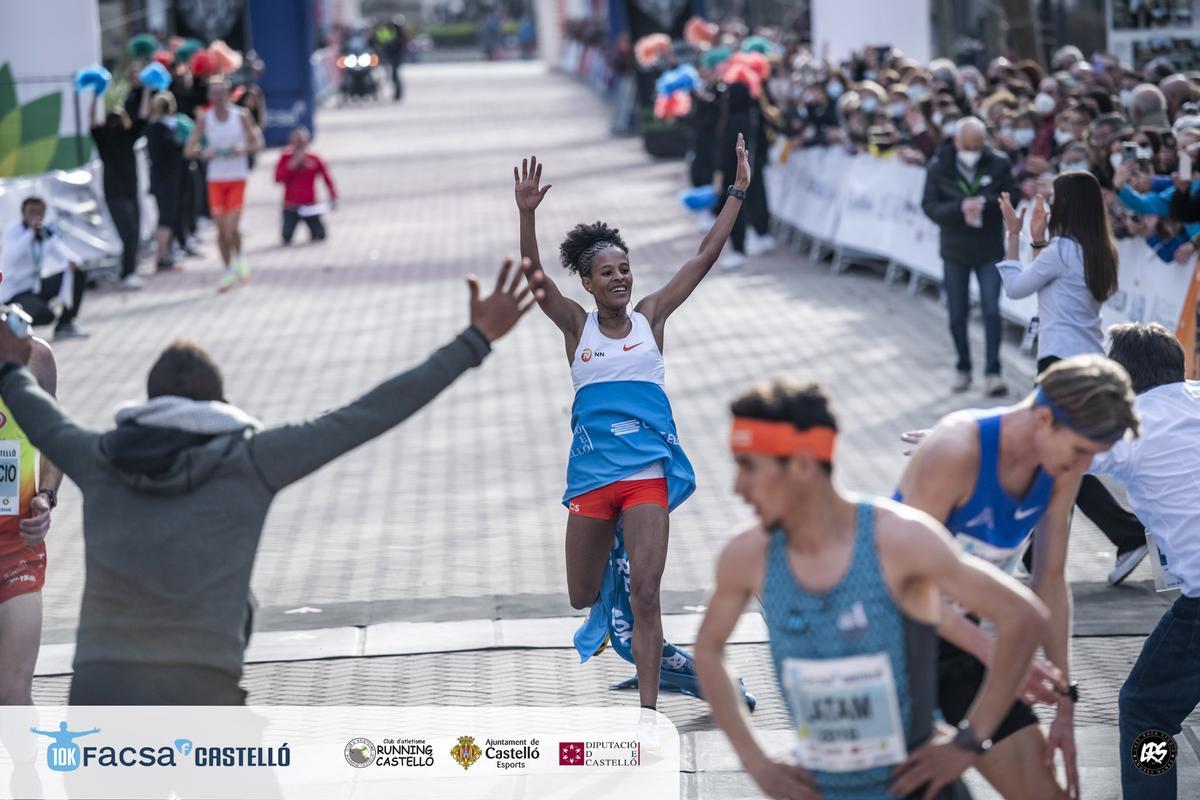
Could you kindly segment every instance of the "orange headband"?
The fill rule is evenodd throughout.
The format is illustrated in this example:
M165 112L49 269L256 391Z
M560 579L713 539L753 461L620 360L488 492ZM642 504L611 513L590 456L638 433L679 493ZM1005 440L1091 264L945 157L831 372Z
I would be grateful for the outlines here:
M731 448L734 453L746 453L785 457L794 455L798 450L805 450L820 461L832 463L836 431L829 427L815 427L800 431L792 423L734 417L731 437Z

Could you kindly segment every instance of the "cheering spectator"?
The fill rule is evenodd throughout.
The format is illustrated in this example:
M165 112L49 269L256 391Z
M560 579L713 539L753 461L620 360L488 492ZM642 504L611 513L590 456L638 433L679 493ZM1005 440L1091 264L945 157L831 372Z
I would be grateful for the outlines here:
M56 230L45 222L47 206L41 197L26 197L21 206L22 219L9 224L4 236L2 280L0 284L0 302L20 304L36 325L45 325L56 321L55 340L83 338L89 335L73 323L79 312L86 289L85 277L77 274L81 260L62 240ZM56 297L62 302L62 314L56 314L49 302Z
M944 284L949 310L950 330L957 353L957 376L952 387L955 392L965 392L972 385L972 364L967 329L970 274L975 274L979 287L985 330L985 392L990 396L1004 396L1008 390L1000 376L999 350L1002 324L999 308L1001 281L994 264L1003 257L1003 221L998 202L1001 192L1015 193L1017 188L1009 159L986 144L986 130L979 118L967 117L958 124L953 148L941 151L928 168L922 210L939 226L941 255L944 262Z
M180 209L184 188L184 173L186 166L183 156L183 149L176 132L177 127L175 97L169 92L162 92L154 97L151 107L151 122L147 129L147 147L150 163L150 192L154 195L158 210L158 221L155 237L157 252L157 269L161 271L173 269L174 263L171 251L171 240L179 231L181 223Z
M297 224L303 219L314 242L326 239L326 232L319 212L316 208L316 181L318 176L323 179L328 190L330 206L336 204L336 189L322 159L308 149L311 134L303 125L293 130L289 137L289 145L282 153L275 172L275 181L285 186L282 231L283 244L290 244Z
M103 169L103 188L106 205L122 244L122 255L120 277L124 288L134 290L143 288L145 282L136 273L140 240L140 216L137 173L134 145L144 132L149 109L149 91L141 91L137 119L131 120L123 108L110 112L101 120L97 119L97 112L101 108L98 96L93 95L90 118L94 122L91 132Z

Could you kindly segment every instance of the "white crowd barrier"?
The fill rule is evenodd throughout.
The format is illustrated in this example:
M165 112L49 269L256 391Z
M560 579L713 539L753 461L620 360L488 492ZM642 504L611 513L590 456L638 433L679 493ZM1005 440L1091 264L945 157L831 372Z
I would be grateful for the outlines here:
M939 253L939 230L923 213L921 206L925 176L924 168L862 155L850 155L841 148L821 147L792 150L786 163L779 163L780 147L764 175L771 215L796 231L831 248L884 260L940 286L943 278L943 265ZM1183 264L1165 262L1140 238L1118 240L1120 291L1101 309L1105 326L1125 321L1158 322L1175 331L1178 326L1192 280L1195 259ZM1037 312L1036 296L1014 301L1001 294L1001 313L1009 320L1024 327ZM1025 264L1032 259L1026 247Z

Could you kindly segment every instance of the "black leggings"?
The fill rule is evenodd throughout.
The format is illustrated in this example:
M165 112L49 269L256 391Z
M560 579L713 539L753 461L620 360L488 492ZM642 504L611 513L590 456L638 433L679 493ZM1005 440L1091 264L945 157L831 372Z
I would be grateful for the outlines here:
M1092 475L1085 475L1076 499L1076 505L1088 519L1092 521L1117 548L1118 553L1124 553L1145 544L1145 529L1136 516L1119 504L1099 479ZM1048 356L1038 360L1037 367L1039 374L1061 359L1055 356ZM1032 569L1032 545L1024 556L1025 567Z

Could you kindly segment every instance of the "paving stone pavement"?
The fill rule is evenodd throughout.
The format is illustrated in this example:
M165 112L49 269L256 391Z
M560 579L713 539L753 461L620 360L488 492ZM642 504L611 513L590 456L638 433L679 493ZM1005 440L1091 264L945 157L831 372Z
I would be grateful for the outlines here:
M143 395L145 374L158 351L175 337L191 337L210 349L222 366L230 399L269 424L301 418L344 403L452 338L466 323L465 273L489 277L517 243L510 171L523 155L537 153L553 186L538 217L543 261L567 293L581 301L585 294L556 266L558 241L576 222L606 219L629 241L638 294L654 290L693 253L701 238L675 198L684 176L681 163L650 160L636 139L610 138L605 107L588 89L529 64L413 66L404 104L326 110L319 114L314 148L330 165L342 197L323 245L277 243L280 193L270 180L276 153L261 158L249 186L244 238L255 273L251 286L219 296L214 243L181 274L154 276L143 293L99 292L89 298L81 320L95 336L59 346L61 401L86 425L106 428L118 403ZM399 620L411 612L461 619L462 607L507 614L503 598L523 598L514 615L536 617L562 614L564 510L560 502L569 436L570 380L558 332L536 310L485 362L401 428L343 458L280 495L267 522L252 582L268 628L310 626L283 613L299 607L328 607ZM750 522L750 512L732 493L733 466L725 447L728 400L755 381L782 375L820 381L829 388L840 413L839 480L852 489L889 494L904 461L897 435L983 397L950 395L953 360L943 309L929 296L913 297L862 268L834 276L827 266L782 248L736 272L714 271L672 320L667 343L668 387L682 439L698 475L699 492L672 516L673 535L663 589L680 597L703 597L722 543ZM581 668L567 649L522 652L507 650L251 665L246 680L253 702L518 703L611 701L606 686L631 672L611 654ZM80 495L69 486L56 513L45 596L47 642L70 642L82 587ZM1075 639L1076 668L1097 686L1086 723L1112 727L1116 691L1140 645L1139 637ZM1092 635L1111 633L1112 598L1098 588L1113 560L1110 546L1089 522L1077 516L1068 568L1079 592L1098 598ZM786 727L763 645L737 645L730 656L761 698L756 723L771 730ZM1142 565L1123 594L1141 605L1125 619L1126 633L1144 633L1162 610ZM663 708L685 732L712 727L702 703L669 697ZM1017 393L1032 382L1033 360L1016 352L1014 335L1004 348L1005 373ZM37 680L39 703L65 698L66 677Z

